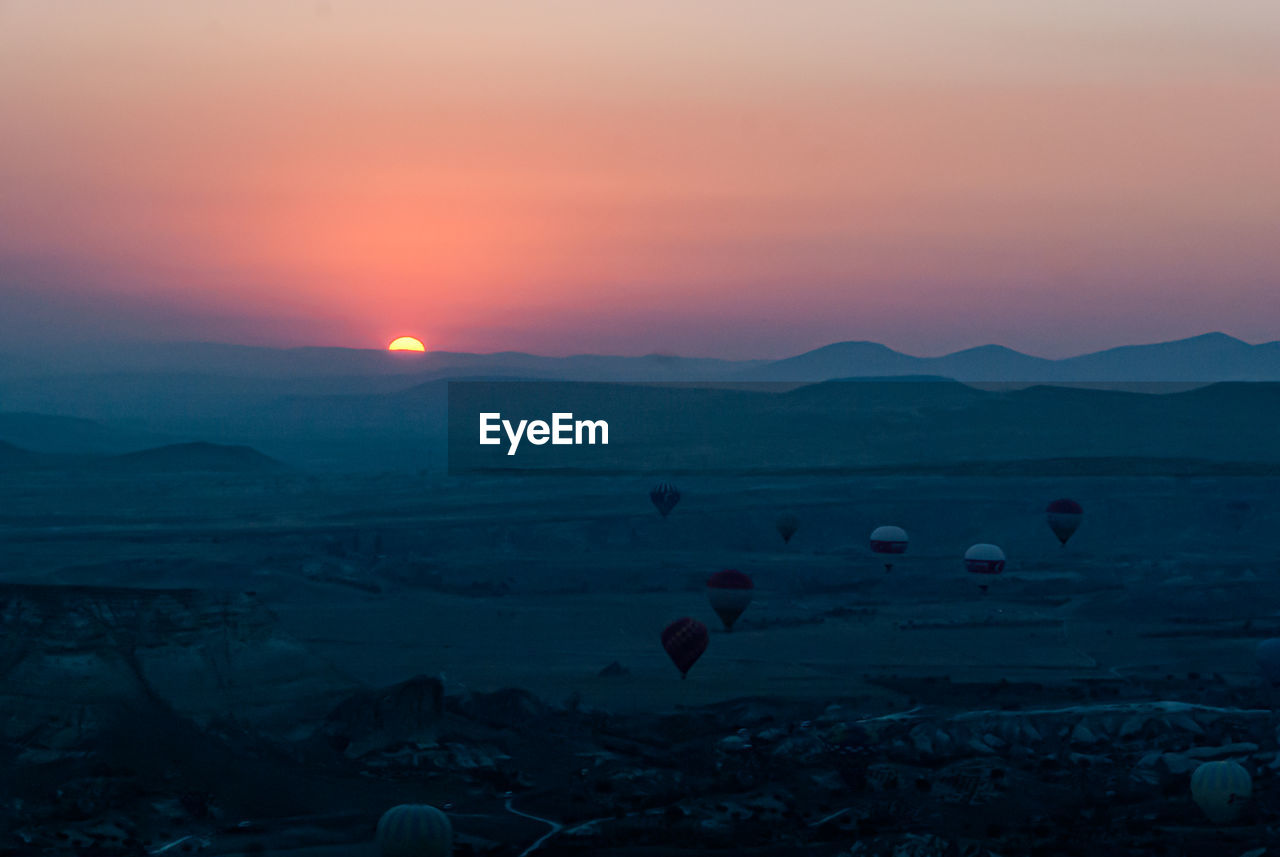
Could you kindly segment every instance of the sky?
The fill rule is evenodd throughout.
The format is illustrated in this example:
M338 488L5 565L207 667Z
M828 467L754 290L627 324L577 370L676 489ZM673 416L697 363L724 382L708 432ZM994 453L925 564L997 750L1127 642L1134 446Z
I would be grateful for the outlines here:
M1031 3L1020 0L648 0L644 3L219 0L0 0L0 338L19 348L88 340L212 340L255 344L375 347L408 333L441 350L780 357L839 340L868 339L925 356L992 342L1051 357L1220 329L1251 342L1280 339L1280 7L1271 0Z

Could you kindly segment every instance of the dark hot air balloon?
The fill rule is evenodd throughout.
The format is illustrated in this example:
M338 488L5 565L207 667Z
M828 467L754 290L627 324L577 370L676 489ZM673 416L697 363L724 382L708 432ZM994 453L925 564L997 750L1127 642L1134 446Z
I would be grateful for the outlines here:
M1076 531L1081 523L1083 512L1082 506L1074 500L1063 498L1051 502L1046 509L1047 522L1060 542L1064 546Z
M731 631L734 623L750 603L753 596L753 582L749 576L736 570L723 570L712 575L707 582L709 602L722 621L726 631Z
M704 624L687 616L673 622L664 629L661 635L662 644L673 663L680 671L683 679L705 651L709 642L709 632Z
M668 516L681 499L681 494L675 486L667 482L661 482L650 491L650 499L657 510L664 519Z
M1265 680L1274 685L1280 684L1280 638L1265 639L1258 645L1255 654L1259 670Z
M893 557L905 553L908 546L908 535L902 528L895 526L881 526L873 530L870 536L870 546L872 551L877 554L882 555L886 572L891 571L893 564Z
M784 541L784 543L789 543L792 537L798 529L799 523L797 516L786 512L778 517L775 524L777 531Z
M1005 567L1006 558L1002 549L992 544L980 543L972 546L965 552L964 559L966 570L974 575L993 576L1002 573ZM988 584L984 582L979 585L983 593L987 592Z
M379 820L376 831L376 839L383 857L448 857L452 852L452 828L449 819L443 812L429 805L400 805L388 810Z

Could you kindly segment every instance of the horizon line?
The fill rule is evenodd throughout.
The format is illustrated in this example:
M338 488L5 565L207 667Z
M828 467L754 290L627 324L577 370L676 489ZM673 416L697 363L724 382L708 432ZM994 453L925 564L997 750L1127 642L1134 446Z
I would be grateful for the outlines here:
M110 340L76 343L88 351L114 347L159 347L206 346L233 349L259 350L281 353L311 351L337 351L388 355L393 359L412 360L445 355L488 357L516 355L551 360L598 358L639 360L654 358L746 364L781 362L841 346L874 346L901 356L922 360L936 360L985 349L998 349L1031 359L1049 362L1061 362L1125 348L1153 347L1178 344L1207 339L1229 340L1252 348L1280 344L1280 340L1249 341L1218 330L1183 337L1145 342L1124 342L1089 351L1074 352L1064 357L1045 357L993 342L969 346L938 354L916 354L898 349L879 341L864 339L837 340L780 357L738 358L695 356L666 352L625 353L579 352L551 354L511 349L488 351L467 351L428 348L424 351L392 351L385 347L316 344L294 345L277 345L204 339L146 340L142 339ZM28 347L14 351L0 351L0 356L46 354L48 350ZM64 345L58 350L65 354L70 349Z

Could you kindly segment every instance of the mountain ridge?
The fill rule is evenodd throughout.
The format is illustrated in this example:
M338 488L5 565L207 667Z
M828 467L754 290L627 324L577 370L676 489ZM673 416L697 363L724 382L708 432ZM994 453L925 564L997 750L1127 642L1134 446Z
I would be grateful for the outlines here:
M937 375L964 381L1000 381L1023 382L1280 380L1280 340L1252 344L1218 331L1180 339L1123 345L1063 358L1039 357L993 342L934 356L916 356L870 340L838 341L776 360L733 360L654 353L637 356L580 353L555 357L512 350L484 353L437 351L410 354L373 349L312 346L284 348L205 342L86 346L83 350L8 361L0 368L4 378L143 376L194 374L231 378L322 383L337 389L344 384L358 390L364 378L404 379L417 383L456 376L493 375L595 381L768 381L813 382L846 377L909 375Z
M284 464L248 445L196 441L166 444L121 454L69 453L46 453L33 450L0 439L0 470L10 469L57 470L62 469L108 471L135 473L266 473L282 469Z

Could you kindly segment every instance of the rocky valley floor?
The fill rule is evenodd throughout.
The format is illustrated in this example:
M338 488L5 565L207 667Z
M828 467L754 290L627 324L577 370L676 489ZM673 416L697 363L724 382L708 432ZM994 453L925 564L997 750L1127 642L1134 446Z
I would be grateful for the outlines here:
M0 854L374 855L373 825L389 805L427 801L450 814L459 854L1012 855L1258 855L1280 850L1278 692L1258 678L1252 652L1260 639L1280 635L1280 499L1266 480L923 478L694 483L670 520L657 519L638 486L603 479L470 482L401 477L280 477L5 483L0 520ZM683 682L657 642L663 624L685 614L717 627L703 590L707 574L729 566L753 575L758 595L731 634L714 629L708 650ZM1199 763L1238 760L1253 777L1253 797L1231 824L1212 823L1190 797L1190 777ZM965 545L982 539L1004 544L1011 566L984 597L958 564ZM1091 516L1068 549L1059 548L1039 516L1045 495L1081 496ZM912 551L887 575L865 547L865 532L888 520L913 532ZM795 511L802 527L788 546L770 528L779 507Z

